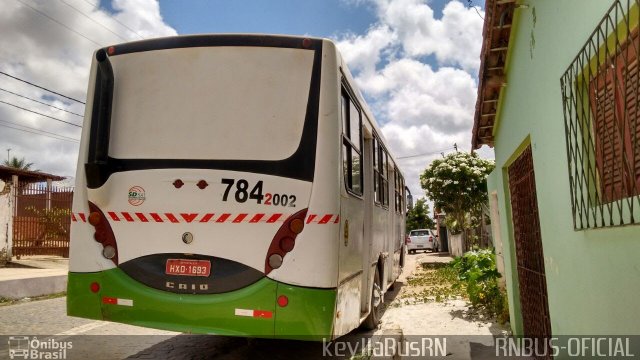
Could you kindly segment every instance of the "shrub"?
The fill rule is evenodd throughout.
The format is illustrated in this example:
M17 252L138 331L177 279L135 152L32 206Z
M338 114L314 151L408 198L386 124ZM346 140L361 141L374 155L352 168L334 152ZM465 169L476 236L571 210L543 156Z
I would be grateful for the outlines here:
M506 297L500 289L498 285L498 280L501 276L496 267L495 256L491 250L484 249L466 252L462 257L458 257L451 263L456 271L459 282L453 286L465 286L467 294L473 306L481 307L487 310L491 314L497 316L500 322L505 322L508 318L508 306Z

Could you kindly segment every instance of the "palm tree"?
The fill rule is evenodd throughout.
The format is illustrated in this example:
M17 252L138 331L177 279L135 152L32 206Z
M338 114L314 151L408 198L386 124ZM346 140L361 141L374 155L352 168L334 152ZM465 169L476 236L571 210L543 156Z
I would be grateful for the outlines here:
M14 168L27 171L40 171L38 170L32 170L31 167L35 164L33 163L27 163L24 157L20 159L14 156L9 160L5 160L4 163L5 166Z

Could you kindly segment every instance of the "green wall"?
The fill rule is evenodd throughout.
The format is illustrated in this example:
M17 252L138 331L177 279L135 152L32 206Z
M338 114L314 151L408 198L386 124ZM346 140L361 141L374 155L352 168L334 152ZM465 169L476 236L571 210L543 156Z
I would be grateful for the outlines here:
M548 290L552 332L556 335L604 334L640 334L640 313L637 309L640 299L640 225L581 231L574 231L573 226L564 129L563 107L560 88L560 78L578 53L611 5L611 0L528 0L529 8L516 9L514 31L511 38L507 74L507 85L502 91L502 105L495 133L496 169L489 178L489 191L498 190L501 234L504 247L505 269L512 269L506 276L514 332L520 335L522 331L515 264L515 252L512 232L506 169L523 144L530 141L532 147Z

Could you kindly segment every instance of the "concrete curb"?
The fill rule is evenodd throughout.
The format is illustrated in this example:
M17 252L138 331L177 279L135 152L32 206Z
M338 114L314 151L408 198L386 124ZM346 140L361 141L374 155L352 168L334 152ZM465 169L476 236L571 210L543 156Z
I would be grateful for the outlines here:
M27 297L33 297L58 293L66 291L67 283L67 275L55 275L51 276L46 276L26 278L5 280L0 282L0 298L15 299L19 299Z

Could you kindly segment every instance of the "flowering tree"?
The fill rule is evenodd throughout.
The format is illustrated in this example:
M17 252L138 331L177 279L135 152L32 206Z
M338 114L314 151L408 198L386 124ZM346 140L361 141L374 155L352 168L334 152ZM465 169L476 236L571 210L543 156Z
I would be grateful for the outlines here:
M466 221L468 213L477 213L481 206L487 202L486 176L495 168L494 161L479 158L476 153L456 152L448 155L442 159L437 159L433 161L420 177L421 187L425 190L426 194L434 203L435 208L444 211L447 215L447 224L454 233L471 228L470 222Z

